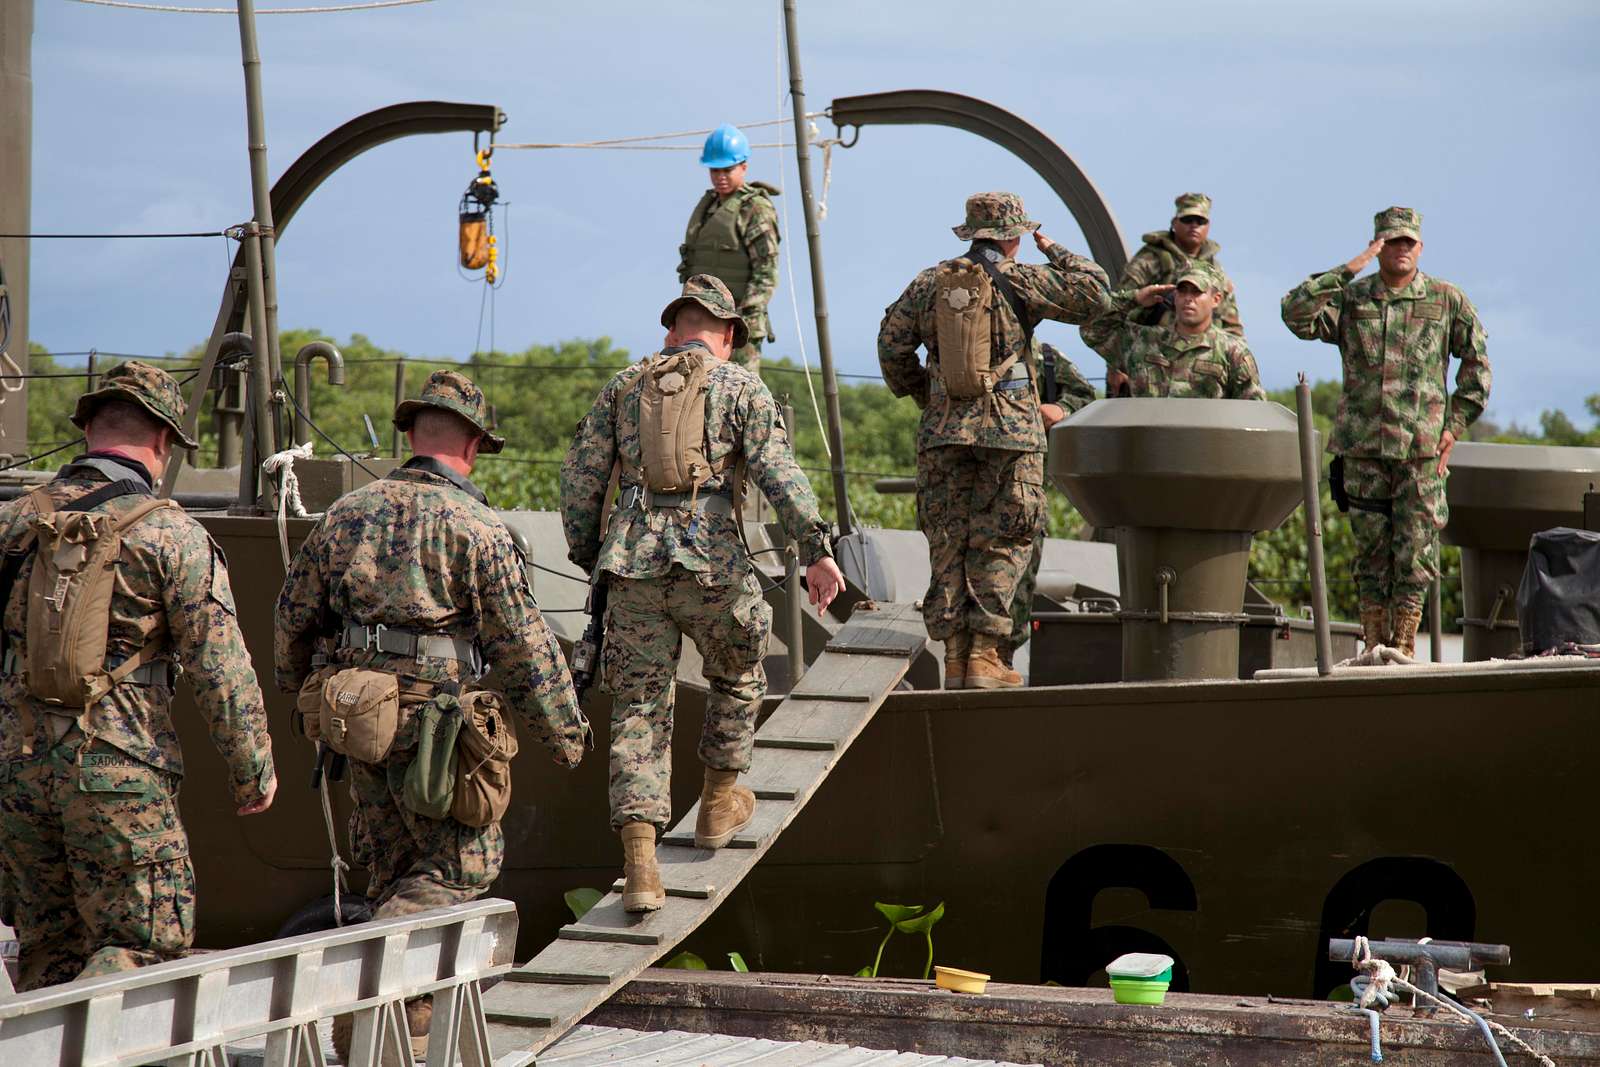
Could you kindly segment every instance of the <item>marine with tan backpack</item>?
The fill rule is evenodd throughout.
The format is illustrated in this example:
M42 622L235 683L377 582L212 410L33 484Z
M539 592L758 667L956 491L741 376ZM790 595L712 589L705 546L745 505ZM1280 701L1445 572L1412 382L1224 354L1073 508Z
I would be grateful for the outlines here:
M684 634L700 649L709 690L698 752L705 768L695 840L702 848L721 848L751 819L756 799L736 778L750 767L755 718L767 685L762 666L771 620L742 537L737 496L747 478L776 509L779 520L799 545L812 603L826 606L843 582L830 554L829 530L794 455L774 399L758 377L728 360L745 338L746 325L727 287L710 275L696 275L661 313L667 347L612 377L580 424L560 472L563 527L572 561L592 575L606 602L599 668L604 685L612 693L610 815L624 852L624 907L631 911L655 911L665 901L655 857L657 834L671 822L670 760L675 672ZM605 519L613 471L621 487L615 507Z
M1001 657L1011 649L1011 608L1044 520L1044 458L1046 425L1065 415L1059 405L1042 403L1032 353L1034 328L1043 320L1086 323L1110 305L1105 271L1043 236L1015 194L995 192L968 197L965 222L953 231L971 246L958 256L921 271L885 313L878 335L878 355L887 385L896 396L911 396L922 410L917 447L917 519L929 542L931 580L923 604L928 636L945 643L945 688L995 688L1021 685L1021 676ZM1027 232L1049 261L1041 265L1017 263L1014 253Z
M174 446L196 447L183 429L184 405L178 383L157 367L131 360L104 374L98 389L81 397L71 419L87 434L87 452L64 466L52 481L0 507L0 882L8 885L19 942L19 989L25 990L177 958L193 944L196 886L176 797L185 766L170 711L176 679L187 676L228 770L233 803L241 815L267 810L277 789L264 705L237 619L225 561L202 527L179 507L152 494Z
M499 452L505 441L490 430L483 391L457 371L431 374L419 398L398 404L393 423L407 434L414 455L400 469L333 502L292 560L275 616L276 681L285 692L295 692L308 737L347 758L354 806L349 829L355 860L370 872L367 893L376 917L389 917L472 900L487 891L503 865L505 837L499 821L510 800L509 761L517 752L513 716L565 766L576 766L592 739L562 656L534 601L523 559L508 530L469 476L480 453ZM414 1047L424 1046L431 1010L426 997L407 1005ZM334 1020L334 1045L347 1050L351 1020Z

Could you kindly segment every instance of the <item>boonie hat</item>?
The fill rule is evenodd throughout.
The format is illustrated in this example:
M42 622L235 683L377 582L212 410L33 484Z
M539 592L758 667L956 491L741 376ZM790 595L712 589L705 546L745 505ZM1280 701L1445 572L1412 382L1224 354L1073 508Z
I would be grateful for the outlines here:
M196 449L199 443L183 431L182 422L187 409L179 384L170 374L158 367L136 360L130 360L117 365L100 378L100 388L79 396L71 422L80 429L86 428L96 408L107 400L123 400L139 406L160 422L173 430L179 445L188 450Z
M1212 203L1211 199L1203 193L1190 192L1182 194L1175 198L1175 208L1174 219L1192 215L1200 216L1209 220Z
M661 325L672 330L678 309L688 303L696 303L717 319L734 323L733 348L743 347L748 342L748 329L729 290L720 279L708 274L699 274L691 277L685 282L681 295L667 304L661 315Z
M963 240L1008 240L1039 229L1041 224L1028 218L1020 196L1006 192L986 192L972 195L965 202L966 217L964 224L953 228L954 235Z
M1392 206L1376 214L1374 218L1374 240L1387 240L1397 237L1409 237L1420 241L1421 214L1413 209L1402 207Z
M432 373L425 383L419 398L402 401L396 408L392 420L395 427L403 431L410 430L418 413L426 408L438 408L466 420L484 436L478 450L486 454L500 453L505 446L505 438L490 432L486 397L481 389L471 380L457 371L442 370Z

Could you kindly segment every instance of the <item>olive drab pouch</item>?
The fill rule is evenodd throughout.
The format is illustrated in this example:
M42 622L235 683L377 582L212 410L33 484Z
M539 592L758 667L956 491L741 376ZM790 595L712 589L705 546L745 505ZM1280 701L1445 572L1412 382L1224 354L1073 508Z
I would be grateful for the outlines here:
M396 676L386 672L360 668L346 668L328 677L321 690L319 736L336 752L363 763L379 763L388 755L398 730L400 715L399 684Z
M697 346L656 358L644 369L639 401L639 432L644 485L653 493L695 492L715 472L708 462L705 435L705 414L708 380L714 358Z
M29 693L45 703L66 708L83 708L93 704L154 656L158 646L150 643L111 671L106 667L110 610L122 548L122 535L156 510L176 505L170 500L148 498L118 516L104 511L58 510L42 487L31 494L37 511L29 519L36 558L27 585L27 642L24 682Z
M418 815L433 819L445 819L451 815L456 787L457 742L462 729L462 710L457 698L447 693L441 693L420 706L417 712L417 747L415 756L405 771L403 786L403 798L407 808Z
M981 266L963 258L941 263L935 274L935 318L938 349L937 372L950 398L969 399L983 396L992 389L995 379L991 366L993 326L993 285L988 274Z
M462 694L460 732L457 739L455 790L451 813L457 820L470 827L485 827L500 820L508 808L511 795L510 764L519 746L503 696L495 691L480 690Z

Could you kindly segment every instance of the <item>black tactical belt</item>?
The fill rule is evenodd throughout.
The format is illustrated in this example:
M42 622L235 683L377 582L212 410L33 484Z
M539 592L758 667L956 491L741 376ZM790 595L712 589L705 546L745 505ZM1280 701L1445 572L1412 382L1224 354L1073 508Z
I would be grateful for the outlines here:
M720 491L701 492L697 495L690 493L652 493L640 484L627 487L620 493L619 507L643 510L666 508L689 509L706 513L731 516L734 512L731 497Z
M364 651L375 651L420 659L431 658L452 660L466 664L477 674L483 674L482 656L475 640L451 637L447 635L425 634L379 624L371 626L350 623L345 625L341 635L340 648Z

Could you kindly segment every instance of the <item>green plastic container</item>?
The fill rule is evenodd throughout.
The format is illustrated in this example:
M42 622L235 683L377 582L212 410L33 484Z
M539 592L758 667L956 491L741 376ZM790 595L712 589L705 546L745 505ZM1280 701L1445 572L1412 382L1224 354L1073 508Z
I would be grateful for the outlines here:
M1164 982L1128 980L1113 978L1111 984L1115 1003L1121 1004L1159 1005L1163 1003L1165 994L1169 987L1169 982Z

